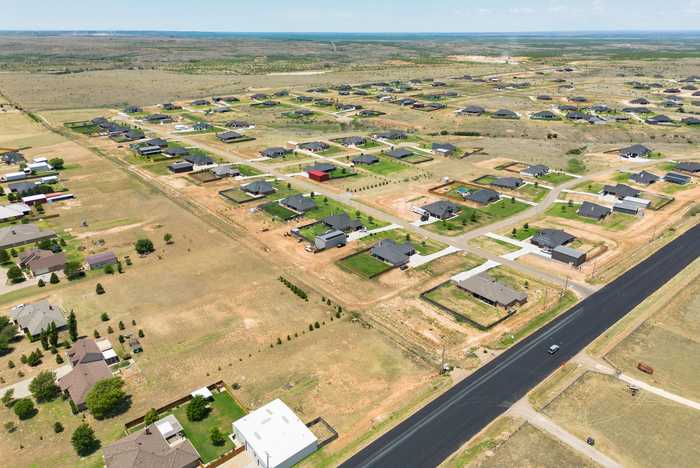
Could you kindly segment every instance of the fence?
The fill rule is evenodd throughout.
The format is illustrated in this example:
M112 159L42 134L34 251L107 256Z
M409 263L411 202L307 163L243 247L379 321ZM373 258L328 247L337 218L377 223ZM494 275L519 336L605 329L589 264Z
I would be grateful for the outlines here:
M318 443L318 450L335 440L339 437L338 433L324 418L320 416L305 424L309 428L317 424L322 424L325 428L331 435L322 441Z

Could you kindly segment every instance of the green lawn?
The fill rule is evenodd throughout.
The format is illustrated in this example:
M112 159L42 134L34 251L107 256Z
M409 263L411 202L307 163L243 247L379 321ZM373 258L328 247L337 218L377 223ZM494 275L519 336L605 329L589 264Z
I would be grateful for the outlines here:
M97 125L93 124L89 121L84 121L86 122L81 122L65 123L64 126L77 133L87 135L91 135L98 132L100 128Z
M402 229L393 229L391 230L385 231L364 237L358 241L360 245L366 246L375 244L381 240L386 239L390 239L400 244L402 243L409 242L413 245L418 253L422 255L429 255L440 251L447 247L447 245L431 239L420 239L410 235L408 232Z
M374 164L366 165L364 164L356 166L362 168L373 173L380 175L386 175L401 171L408 169L408 166L407 166L387 157L377 155L379 162Z
M248 177L262 174L262 172L255 168L247 165L242 164L238 164L236 167L238 168L242 176Z
M683 185L670 183L665 183L661 191L669 195L695 187L692 183L690 183Z
M628 181L631 175L629 172L617 172L613 177L613 181L620 183L624 183Z
M196 422L188 421L186 413L186 404L176 408L173 413L183 427L186 436L198 451L204 463L212 461L233 448L233 445L227 436L224 446L214 446L209 439L210 428L217 427L225 434L230 434L232 430L231 423L244 416L245 412L227 392L214 393L214 401L210 404L211 411L205 420Z
M401 159L401 161L412 164L417 164L429 161L431 161L433 158L425 154L421 153L415 153L412 155L408 156Z
M592 182L584 182L576 186L573 190L581 191L594 194L597 194L601 192L604 184L599 182Z
M276 190L275 194L271 194L266 197L271 200L280 200L298 194L299 192L293 188L290 183L277 180L271 183Z
M496 180L498 178L495 176L490 175L486 175L476 179L476 181L475 182L479 184L486 185L487 185Z
M540 186L536 186L533 184L527 184L520 187L517 192L524 195L524 197L532 201L539 202L548 194L550 190L544 187Z
M330 177L331 180L336 179L340 179L355 176L358 174L350 169L343 167L338 167L329 173Z
M327 149L323 151L318 152L317 154L323 156L333 156L344 153L346 148L333 145L329 145L331 146Z
M243 190L236 188L230 189L222 192L221 195L226 198L237 203L241 203L249 201L255 198Z
M284 221L292 219L300 215L293 211L288 209L281 205L276 202L272 202L264 205L261 208L262 210L270 215L274 218L278 218Z
M553 185L558 185L566 182L573 179L574 177L563 173L557 172L550 172L545 175L538 178L539 180L547 182Z
M479 209L482 212L492 216L497 219L503 219L530 208L530 205L513 199L502 199L499 201L488 205L484 208Z
M303 238L309 242L313 243L316 237L319 235L326 233L329 229L325 224L321 223L317 223L307 227L300 230L300 234Z
M378 147L383 145L373 140L369 139L363 145L359 145L356 147L363 149L370 149Z
M439 221L423 226L427 229L439 233L452 236L460 234L476 227L494 222L508 217L530 208L530 205L513 199L502 199L499 201L491 204L483 208L478 209L466 206L462 206L462 210L458 216L449 220L443 221Z
M386 271L392 268L391 266L375 258L367 251L350 256L340 260L337 263L340 268L368 279Z
M531 226L526 229L524 227L517 229L515 235L512 234L512 231L509 235L513 238L519 241L522 241L536 234L539 230L539 228Z
M388 225L389 223L376 219L334 200L323 197L319 195L314 197L317 207L305 213L305 216L312 219L319 220L331 215L345 213L352 219L359 219L365 227L369 230L380 228Z
M580 216L576 213L581 204L574 204L571 206L562 203L560 204L555 204L546 211L545 215L563 218L591 224L599 224L606 229L614 231L623 230L636 221L637 217L632 215L616 212L610 213L604 220L600 221L591 218Z

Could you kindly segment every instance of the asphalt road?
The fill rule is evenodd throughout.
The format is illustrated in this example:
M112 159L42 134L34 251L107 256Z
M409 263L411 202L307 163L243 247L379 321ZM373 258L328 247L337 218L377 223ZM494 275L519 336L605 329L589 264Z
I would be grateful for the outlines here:
M432 467L438 465L555 370L579 352L601 334L669 280L700 255L700 226L699 224L611 283L590 296L542 329L521 342L449 390L341 465L345 468L356 467ZM551 357L546 350L552 344L560 344L561 350Z

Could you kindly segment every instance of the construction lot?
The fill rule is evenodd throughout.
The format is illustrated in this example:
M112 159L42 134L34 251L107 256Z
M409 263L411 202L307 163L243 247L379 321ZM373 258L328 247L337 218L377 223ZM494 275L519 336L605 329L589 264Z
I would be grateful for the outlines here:
M662 180L650 186L634 185L629 175L644 169L663 177L681 161L698 161L697 128L652 126L637 120L599 125L561 120L545 122L528 119L530 113L567 103L574 92L619 108L638 95L614 69L589 62L570 72L491 64L452 65L434 70L455 96L429 97L444 90L426 80L395 96L445 104L446 108L429 112L379 98L382 86L370 86L366 95L339 95L333 84L375 80L369 72L331 72L328 77L245 76L234 87L216 76L194 75L148 96L153 80L171 76L163 71L143 71L130 94L111 97L103 93L105 72L93 71L81 76L29 76L39 89L31 96L19 84L26 74L8 73L0 78L0 90L33 111L0 113L0 147L21 150L28 158L59 156L66 160L60 179L76 198L50 207L40 226L57 231L76 260L106 250L131 259L122 273L91 272L81 281L9 289L0 295L2 314L14 305L46 299L76 313L81 334L106 336L118 347L116 325L121 320L133 334L142 329L144 350L123 373L132 402L127 412L109 420L88 419L105 446L123 436L123 423L218 379L235 386L234 395L243 407L251 410L280 397L306 422L321 415L341 436L307 464L332 467L416 408L561 314L697 222L700 181L696 175L683 187ZM698 415L645 391L632 398L623 381L580 369L568 386L537 409L580 439L595 437L597 449L626 466L690 466L699 454L693 430ZM697 374L700 292L689 287L605 354L609 363L643 381L697 401L700 396ZM70 434L80 421L61 400L40 406L38 416L21 423L17 432L0 434L0 450L21 465L95 466L103 462L99 453L79 460L70 447ZM595 462L538 428L518 418L473 453L458 455L453 465L593 466ZM169 149L180 148L212 161L189 173L175 173L170 166L181 157L139 155L138 147L87 131L98 116L143 130L147 139L166 138ZM529 297L515 312L497 308L455 286L451 279L478 269ZM605 184L631 184L653 203L639 215L615 212L599 222L576 213L584 201L611 207L618 201L600 193ZM587 253L587 261L578 267L553 260L528 243L542 229L563 229L577 238L569 246ZM37 346L25 339L0 360L0 389L57 366L50 354L35 368L18 362ZM323 220L340 213L361 224L341 247L315 250L315 239L330 230ZM415 251L405 263L392 264L371 251L375 245L384 242L411 244ZM457 79L458 73L503 74L501 81L529 80L532 87L495 89L494 82ZM635 142L650 145L661 156L636 162L619 158L618 150ZM445 199L459 206L460 213L444 219L426 217L422 207ZM174 122L157 124L144 119L164 111L155 98L183 107L168 114ZM499 199L482 205L467 199L469 194L486 189L498 191ZM56 104L47 99L49 82L75 92ZM155 243L155 252L140 257L134 250L135 240L146 237ZM382 112L368 118L335 107L340 103ZM211 89L240 98L228 106L212 102ZM551 172L539 178L522 175L533 164L547 165ZM389 67L385 80L395 76L407 82L412 68ZM241 140L226 145L216 135L229 129L241 133ZM262 181L273 186L272 192L256 196L245 189ZM470 104L486 107L486 115L470 116L456 113ZM494 185L501 178L522 178L525 182L514 189ZM315 204L304 211L284 203L295 196ZM232 177L214 176L210 169L227 166L239 171ZM326 180L307 167L333 163ZM492 118L497 109L512 109L520 119ZM421 297L425 292L429 299L470 319L464 322ZM261 152L277 146L287 151L282 157L266 158ZM328 147L314 153L299 144L322 141ZM666 75L679 78L688 70L682 61ZM362 136L364 144L343 146L340 138ZM448 155L433 149L433 144L451 144L457 149ZM263 106L253 93L264 93L279 104ZM655 369L653 377L635 370L642 361ZM406 133L394 141L380 135L392 129ZM121 101L142 106L140 112L126 113ZM332 104L298 101L298 96L328 99ZM648 74L659 72L653 64L634 62ZM374 164L354 163L357 156L376 156ZM536 94L556 95L552 103L537 102ZM83 86L101 89L93 96L75 91ZM59 435L50 430L57 419L67 428ZM556 78L575 84L575 91L560 88ZM327 93L308 89L326 79ZM289 111L312 110L306 117L289 117ZM245 129L226 124L231 120L249 122ZM122 70L108 80L134 76ZM42 436L44 443L18 448ZM405 157L390 155L398 149L412 153ZM438 375L447 363L453 376ZM207 105L192 105L196 98L207 98ZM94 293L98 281L107 294ZM13 417L3 406L0 416Z

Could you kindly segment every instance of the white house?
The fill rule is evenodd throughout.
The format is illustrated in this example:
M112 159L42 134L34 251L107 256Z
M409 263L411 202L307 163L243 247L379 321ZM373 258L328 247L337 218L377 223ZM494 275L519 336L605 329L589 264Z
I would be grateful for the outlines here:
M286 468L291 467L317 450L319 440L283 401L276 399L232 423L234 435L237 441L244 445L247 451L261 468Z

